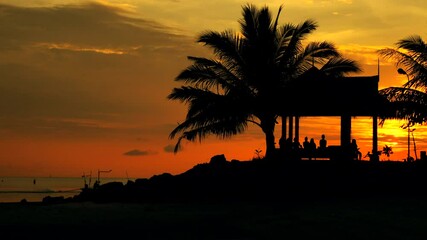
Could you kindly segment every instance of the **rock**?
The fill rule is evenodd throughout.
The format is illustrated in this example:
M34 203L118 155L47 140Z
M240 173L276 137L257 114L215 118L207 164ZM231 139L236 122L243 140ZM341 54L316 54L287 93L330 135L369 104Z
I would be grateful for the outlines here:
M100 189L106 190L111 189L113 190L118 189L122 189L124 185L122 182L110 182L100 185Z
M209 163L209 164L214 165L224 165L227 161L224 154L219 154L221 155L216 155L212 157Z

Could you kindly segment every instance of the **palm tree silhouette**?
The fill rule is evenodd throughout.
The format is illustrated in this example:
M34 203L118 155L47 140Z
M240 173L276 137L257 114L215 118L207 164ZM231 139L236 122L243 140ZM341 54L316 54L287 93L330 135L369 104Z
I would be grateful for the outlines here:
M274 125L277 117L274 104L279 82L279 73L275 63L278 53L278 48L275 37L270 25L272 21L271 15L267 8L258 9L252 5L245 5L242 12L243 18L239 21L242 33L238 33L228 30L222 32L210 31L205 32L198 38L198 42L210 47L214 52L216 59L212 59L196 57L187 57L194 63L179 74L175 80L182 81L189 85L174 89L168 98L174 100L179 100L189 104L188 112L185 121L177 126L170 134L171 139L180 133L175 149L176 153L179 149L181 140L185 139L190 141L201 140L209 134L213 134L223 138L229 137L245 131L250 121L260 127L266 135L267 155L274 149Z
M393 154L392 147L387 145L386 144L383 148L382 154L383 153L388 157L388 161L389 159L391 154Z
M381 116L383 122L387 119L406 119L408 122L407 128L415 124L421 124L427 122L427 44L423 41L421 37L417 35L413 35L399 40L396 44L397 48L387 48L379 50L378 52L382 57L396 61L396 67L398 67L398 73L407 75L408 81L400 87L391 87L379 90L379 94L383 96L390 102L389 109L385 115Z
M187 57L193 63L179 74L175 80L184 82L184 86L174 88L168 98L172 100L179 100L189 105L185 121L177 126L170 134L170 138L174 138L180 133L174 152L178 152L182 138L190 141L201 140L211 133L223 139L245 131L249 122L260 127L265 135L266 143L266 150L265 157L269 158L275 151L275 142L274 129L278 117L286 112L281 96L296 89L288 89L290 83L316 64L322 64L322 71L334 76L350 71L359 70L354 62L341 57L333 44L326 42L311 42L304 48L301 43L307 35L317 28L316 22L309 19L298 25L288 24L279 26L278 21L282 8L280 7L274 19L267 7L258 8L250 4L242 6L242 17L239 21L241 32L239 33L228 30L222 32L206 31L199 36L198 41L213 50L216 59L197 57Z

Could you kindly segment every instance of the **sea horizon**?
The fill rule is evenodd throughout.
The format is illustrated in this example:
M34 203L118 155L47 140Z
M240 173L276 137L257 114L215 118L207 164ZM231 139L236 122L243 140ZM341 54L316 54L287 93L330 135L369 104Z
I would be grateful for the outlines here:
M9 203L25 201L28 202L42 202L43 198L48 196L53 197L60 197L69 198L79 194L86 184L91 187L92 187L97 178L88 178L84 179L83 177L0 177L0 203ZM101 185L110 182L122 182L126 184L128 180L134 181L136 178L129 178L125 177L121 178L118 177L100 178Z

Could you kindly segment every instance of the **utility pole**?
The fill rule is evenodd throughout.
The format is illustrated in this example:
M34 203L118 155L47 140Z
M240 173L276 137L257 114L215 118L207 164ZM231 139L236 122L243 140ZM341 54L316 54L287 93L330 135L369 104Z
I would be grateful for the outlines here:
M408 146L407 159L405 159L409 162L411 160L410 153L410 131L411 133L410 128L410 120L408 119L407 129L408 133L407 142L408 142ZM406 71L401 68L400 67L397 71L398 73L402 75L406 75L407 79L407 88L409 88L409 76Z

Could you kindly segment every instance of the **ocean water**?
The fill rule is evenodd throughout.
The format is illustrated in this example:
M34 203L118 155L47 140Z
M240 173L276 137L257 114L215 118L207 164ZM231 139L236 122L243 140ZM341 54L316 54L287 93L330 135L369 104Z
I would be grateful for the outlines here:
M25 198L28 202L41 202L45 196L55 197L62 196L66 198L68 197L72 197L80 193L86 182L90 186L92 186L96 179L87 179L75 177L71 178L63 177L39 177L35 178L23 177L0 177L0 203L11 202L19 202ZM126 184L128 180L133 180L135 179L121 178L103 178L99 181L103 184L109 182L122 182Z

